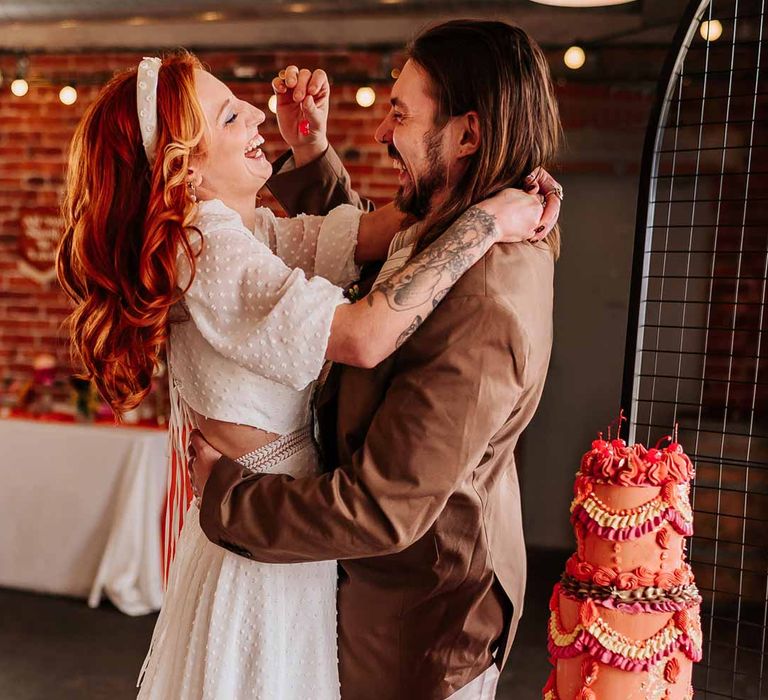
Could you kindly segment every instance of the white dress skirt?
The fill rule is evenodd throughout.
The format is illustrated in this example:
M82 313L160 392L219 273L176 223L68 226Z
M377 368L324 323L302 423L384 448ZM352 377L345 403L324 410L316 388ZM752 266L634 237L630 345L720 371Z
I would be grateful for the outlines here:
M140 680L139 700L336 700L340 698L336 630L337 564L333 561L292 564L264 564L238 556L208 541L200 526L198 506L193 503L187 513L170 572L168 588ZM240 460L246 467L259 472L283 473L298 477L318 473L318 456L308 428L283 437Z

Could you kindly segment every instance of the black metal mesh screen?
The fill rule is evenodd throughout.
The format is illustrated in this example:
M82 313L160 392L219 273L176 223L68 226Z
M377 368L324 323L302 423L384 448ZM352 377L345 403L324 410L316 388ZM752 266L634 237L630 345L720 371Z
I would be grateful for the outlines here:
M692 5L678 39L648 138L641 199L632 296L635 318L630 322L624 405L630 408L630 439L653 443L679 423L680 440L698 467L693 493L695 532L688 552L703 596L704 661L693 672L698 698L768 699L768 414L768 351L766 299L768 260L768 37L765 0L714 0ZM701 21L719 21L723 35L712 41L717 25L709 25L709 41L701 36Z

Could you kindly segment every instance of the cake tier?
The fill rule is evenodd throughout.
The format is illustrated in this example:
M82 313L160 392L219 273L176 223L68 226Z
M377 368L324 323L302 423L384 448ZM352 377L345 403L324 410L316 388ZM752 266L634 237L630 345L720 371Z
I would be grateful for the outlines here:
M609 441L600 439L593 442L590 450L581 459L580 474L593 477L605 483L612 483L623 486L642 485L661 486L668 482L679 484L688 484L694 476L693 465L679 443L673 442L663 449L653 448L649 451L641 444L628 445L621 439Z
M692 663L682 652L676 652L646 672L634 673L604 665L585 653L572 658L559 660L544 691L544 700L689 700L694 697L691 685Z
M559 584L555 588L550 604L551 611L548 634L548 647L551 658L558 661L587 654L603 664L621 670L636 673L647 673L654 667L680 651L689 661L698 661L701 657L701 630L698 604L672 613L658 612L635 613L600 607L590 600L577 601L564 594Z
M554 669L543 691L543 700L687 700L692 697L691 684L692 662L701 658L701 634L698 605L673 613L630 613L600 608L591 601L578 602L569 598L557 585L550 604L549 649Z
M602 483L589 476L578 475L573 489L575 494L571 506L571 519L578 537L590 533L603 540L614 542L624 542L638 539L649 533L655 533L663 528L669 532L662 537L670 538L673 532L681 536L691 536L693 529L693 516L689 501L689 485L669 482L661 486L619 486ZM678 549L682 550L682 545L678 543Z

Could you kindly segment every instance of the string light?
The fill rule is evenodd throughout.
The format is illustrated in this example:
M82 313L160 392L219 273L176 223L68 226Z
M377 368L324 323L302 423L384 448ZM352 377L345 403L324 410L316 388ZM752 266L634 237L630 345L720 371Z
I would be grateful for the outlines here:
M715 19L713 20L703 21L700 26L700 33L703 39L710 42L714 42L721 37L723 30L722 24L719 20Z
M59 95L59 99L63 104L68 106L74 104L76 101L78 96L75 87L71 85L66 85L60 90Z
M277 110L277 96L273 94L269 99L268 102L268 107L271 112L276 114Z
M11 91L14 95L18 97L22 97L27 94L29 89L29 85L27 81L23 78L16 78L11 84Z
M585 51L580 47L575 45L570 47L565 51L563 59L566 66L571 69L574 70L580 69L584 64L586 60L586 56Z
M224 14L220 12L214 11L208 11L200 14L199 18L203 21L213 22L222 20L224 18Z
M27 56L20 56L17 61L16 72L16 79L11 84L11 93L18 97L23 97L29 92L29 85L26 79L29 63Z
M375 91L369 86L358 88L355 99L358 105L365 108L370 107L374 104L376 97Z

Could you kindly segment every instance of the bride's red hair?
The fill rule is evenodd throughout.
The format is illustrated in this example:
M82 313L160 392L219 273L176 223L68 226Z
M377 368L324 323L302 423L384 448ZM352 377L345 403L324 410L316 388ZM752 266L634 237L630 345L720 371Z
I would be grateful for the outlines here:
M118 416L139 404L149 391L153 374L168 336L169 311L185 291L177 289L176 258L180 251L188 257L194 275L195 256L188 237L195 206L185 183L191 156L202 155L205 118L195 92L195 69L202 68L199 60L186 51L164 58L157 78L158 138L155 163L150 166L143 147L137 114L136 69L117 75L105 86L76 129L71 146L63 209L64 229L56 260L58 279L75 306L69 320L74 360L81 365Z

